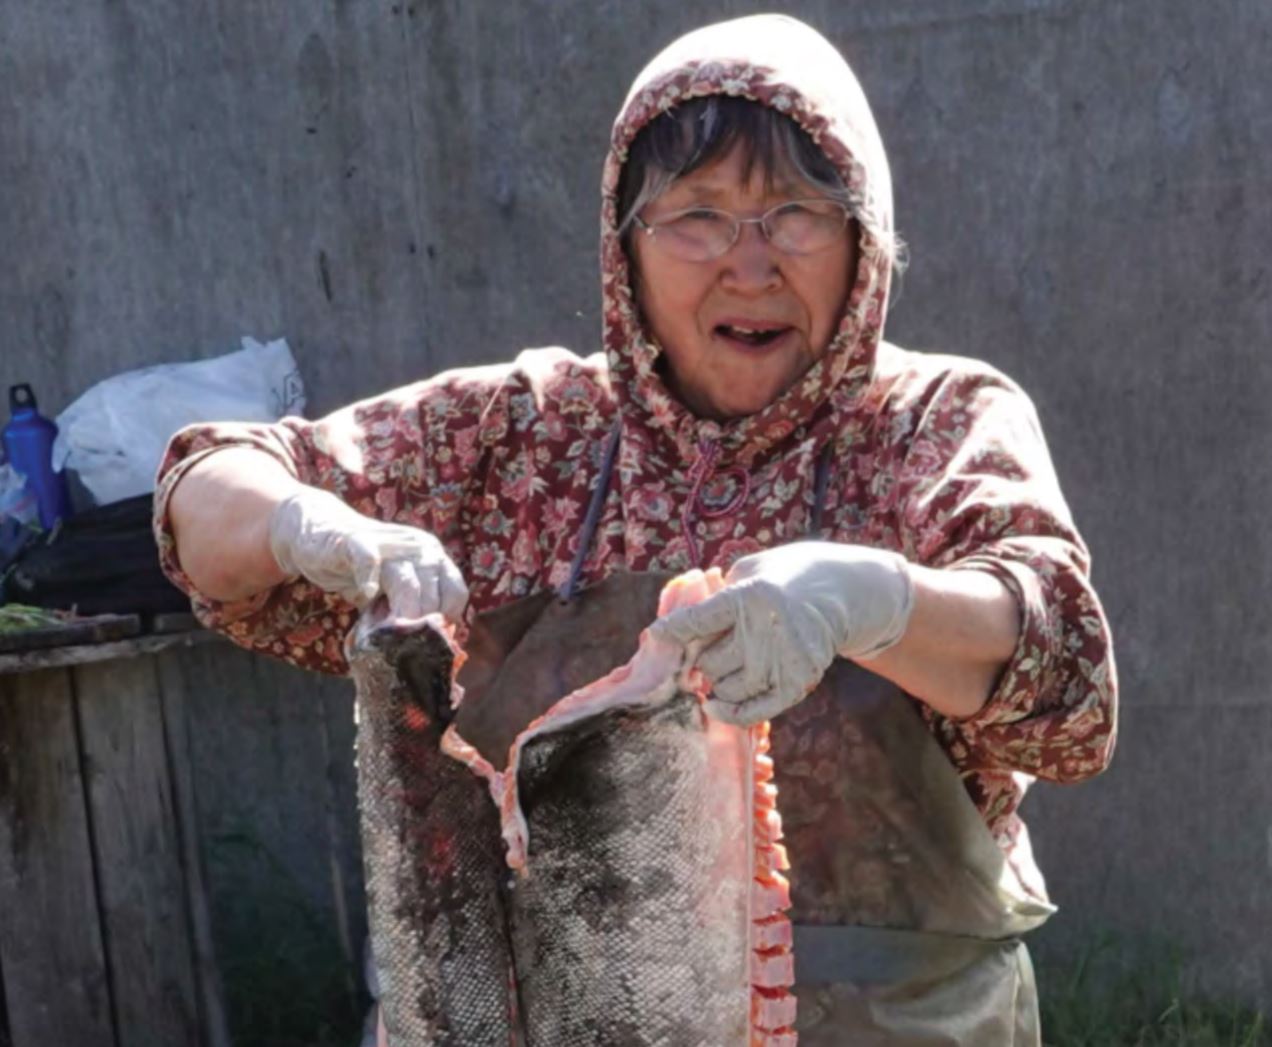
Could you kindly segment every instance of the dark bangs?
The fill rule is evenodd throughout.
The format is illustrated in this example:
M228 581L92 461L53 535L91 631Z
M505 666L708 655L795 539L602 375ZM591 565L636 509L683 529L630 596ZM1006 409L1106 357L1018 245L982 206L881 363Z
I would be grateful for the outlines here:
M637 133L620 176L617 194L617 210L620 231L625 235L636 212L665 190L672 181L724 157L738 143L743 149L743 175L748 180L758 167L768 190L782 173L792 171L827 194L841 199L845 194L842 181L828 159L800 126L778 111L745 98L716 95L688 100L654 119Z

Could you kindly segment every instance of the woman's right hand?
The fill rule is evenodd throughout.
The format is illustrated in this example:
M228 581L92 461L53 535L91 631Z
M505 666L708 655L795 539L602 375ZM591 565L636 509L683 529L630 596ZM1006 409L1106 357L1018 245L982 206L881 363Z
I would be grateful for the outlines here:
M438 611L453 621L459 621L468 600L468 590L459 571L435 535L421 529L382 521L358 513L331 492L304 485L275 507L269 522L269 547L280 568L291 578L302 576L324 590L336 593L362 608L381 593L387 598L391 615L414 618Z

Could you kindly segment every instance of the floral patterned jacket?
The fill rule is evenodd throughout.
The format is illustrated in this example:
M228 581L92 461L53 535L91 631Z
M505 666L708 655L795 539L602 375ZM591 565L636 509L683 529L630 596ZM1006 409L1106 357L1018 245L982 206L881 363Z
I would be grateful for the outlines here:
M691 34L663 53L640 75L616 121L603 177L601 227L604 352L581 358L563 349L528 350L507 365L453 370L310 421L290 417L274 425L214 424L189 427L174 437L159 473L155 529L165 570L190 595L200 619L244 646L323 672L345 673L341 642L355 615L351 606L301 580L231 605L209 600L193 589L175 554L166 506L174 484L203 457L227 445L251 445L278 459L303 482L332 490L364 514L420 526L438 535L469 582L473 609L487 610L565 580L608 434L621 419L621 443L595 539L584 561L584 583L619 569L676 571L713 564L726 568L740 556L802 537L809 530L816 461L831 446L822 536L901 551L911 561L935 567L980 569L996 575L1016 596L1024 619L1017 648L992 697L977 716L956 723L921 709L1003 849L1031 867L1017 809L1032 778L1076 781L1103 770L1114 746L1116 681L1107 623L1089 579L1088 555L1060 492L1033 406L1017 385L987 365L958 357L907 352L882 341L892 259L890 175L873 117L852 72L826 41L788 19L775 18L763 34ZM660 348L642 331L616 226L615 190L628 145L642 125L683 99L711 93L737 94L777 108L800 123L828 155L855 196L862 246L855 284L830 349L797 384L759 413L724 424L697 419L670 394L655 366Z

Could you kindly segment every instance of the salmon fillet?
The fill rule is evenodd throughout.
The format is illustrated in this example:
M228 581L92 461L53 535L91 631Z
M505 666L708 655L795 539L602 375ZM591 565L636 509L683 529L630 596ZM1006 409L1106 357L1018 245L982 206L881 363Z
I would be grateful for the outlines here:
M375 957L425 971L389 971L385 1018L390 1045L521 1043L534 1047L788 1045L795 1043L789 896L766 724L740 729L708 718L702 710L706 683L696 672L682 673L683 650L645 633L632 660L556 701L515 735L505 757L476 749L452 723L431 753L414 749L411 759L436 764L430 780L445 783L453 834L432 830L462 862L444 864L442 874L463 880L438 891L427 846L407 853L370 835L391 832L397 841L422 839L412 820L441 808L414 785L393 784L388 793L415 798L393 812L407 821L395 829L364 816L364 847L370 884L373 866L413 867L413 876L396 876L396 889L417 900L405 910L372 894L371 919ZM439 677L450 683L456 660L440 621L370 627L351 649L376 650L370 637L392 634L431 666L429 745L446 718ZM704 598L723 584L718 572L694 572L671 581L661 593L659 615ZM353 663L360 710L392 690L400 703L421 684L370 678L367 671L382 655ZM470 1009L461 1020L480 1024L483 1038L445 1039L436 1017L458 1005ZM440 920L428 905L443 909L459 900L472 941L435 932ZM489 991L459 993L452 980L459 970L481 971ZM406 911L444 944L439 958L403 917ZM404 774L407 765L381 761L374 773ZM471 786L483 793L484 811L475 809ZM386 790L367 781L367 793L380 797ZM365 780L360 726L360 790ZM404 983L408 1000L391 998ZM481 960L455 954L481 951Z
M449 711L457 653L442 621L376 623L366 617L350 637L348 648L356 689L358 794L371 945L382 993L381 1021L393 1046L466 1047L515 1044L516 1020L508 987L512 969L500 880L504 878L499 822L485 792L466 769L440 753L440 742Z

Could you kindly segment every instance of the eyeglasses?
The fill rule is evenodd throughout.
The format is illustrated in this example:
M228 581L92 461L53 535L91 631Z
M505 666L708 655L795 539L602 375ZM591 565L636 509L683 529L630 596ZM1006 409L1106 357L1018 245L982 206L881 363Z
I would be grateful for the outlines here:
M776 206L758 218L741 218L729 212L709 207L694 207L671 213L646 223L637 215L634 223L669 253L686 261L705 262L722 256L736 243L745 224L757 224L768 242L784 253L795 255L811 254L828 248L840 237L849 220L849 210L844 204L827 199L807 199L787 202Z

